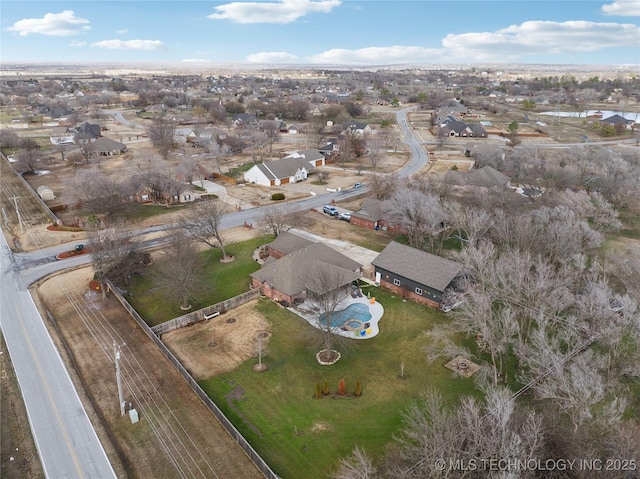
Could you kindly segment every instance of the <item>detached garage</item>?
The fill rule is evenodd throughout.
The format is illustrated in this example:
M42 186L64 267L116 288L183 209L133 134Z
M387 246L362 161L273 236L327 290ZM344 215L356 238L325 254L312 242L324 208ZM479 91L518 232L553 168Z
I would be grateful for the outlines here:
M41 199L45 201L54 200L55 196L53 192L49 187L45 185L42 185L37 188L37 192Z

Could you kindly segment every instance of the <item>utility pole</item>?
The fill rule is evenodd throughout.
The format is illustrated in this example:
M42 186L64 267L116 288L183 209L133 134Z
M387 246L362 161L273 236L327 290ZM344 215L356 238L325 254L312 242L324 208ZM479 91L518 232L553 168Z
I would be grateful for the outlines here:
M15 209L19 223L20 229L20 235L24 234L23 229L23 225L21 216L19 210L17 200L20 198L15 195L10 199L14 201Z
M122 384L120 368L120 363L119 365L120 357L120 347L116 343L114 339L113 346L115 358L116 374L118 393L121 416L125 416L125 402L123 398Z

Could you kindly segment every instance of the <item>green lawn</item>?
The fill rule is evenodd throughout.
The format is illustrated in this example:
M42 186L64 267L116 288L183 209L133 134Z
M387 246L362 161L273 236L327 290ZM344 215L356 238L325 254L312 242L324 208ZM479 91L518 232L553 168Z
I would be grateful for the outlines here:
M252 252L259 246L272 241L273 236L263 236L245 242L228 245L225 249L228 255L234 255L235 261L228 263L220 263L221 250L217 249L201 252L205 276L203 280L204 284L208 285L194 303L194 310L228 299L249 290L250 273L259 270L259 266L252 258ZM164 292L153 284L152 264L146 274L134 277L130 285L126 287L127 291L126 298L151 327L184 314L176 305L169 303Z
M260 300L258 307L269 320L272 330L268 354L264 360L270 368L266 373L254 373L251 368L256 360L250 360L231 373L202 381L201 386L223 410L277 474L286 479L301 478L325 478L335 470L339 459L349 454L355 445L360 445L376 458L381 458L385 447L401 429L403 412L428 386L433 386L454 403L461 394L477 394L472 380L456 377L442 365L447 361L428 364L425 358L429 340L424 333L434 325L448 319L444 314L410 302L405 302L378 288L371 287L370 291L385 308L378 337L367 340L346 340L347 346L335 348L343 353L342 359L332 366L320 366L315 359L315 353L319 348L308 336L314 330L306 321L268 300ZM345 378L348 392L354 392L356 380L362 384L362 397L335 398L331 395L314 400L315 384L326 379L333 394L337 390L340 378ZM401 362L404 366L405 378L399 378Z

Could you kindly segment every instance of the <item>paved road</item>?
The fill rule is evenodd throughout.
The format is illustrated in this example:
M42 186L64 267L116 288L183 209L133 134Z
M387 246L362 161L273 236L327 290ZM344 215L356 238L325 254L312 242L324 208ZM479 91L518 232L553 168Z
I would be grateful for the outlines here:
M1 286L0 323L25 403L30 424L46 477L51 479L82 478L108 479L117 477L111 465L79 398L63 362L27 289L25 281L4 237L1 235Z
M409 164L404 167L398 172L398 176L405 178L417 173L425 167L429 161L427 153L421 145L424 143L417 139L407 120L407 112L415 111L415 107L409 107L396 112L397 123L402 133L402 140L408 147L411 154L411 160Z

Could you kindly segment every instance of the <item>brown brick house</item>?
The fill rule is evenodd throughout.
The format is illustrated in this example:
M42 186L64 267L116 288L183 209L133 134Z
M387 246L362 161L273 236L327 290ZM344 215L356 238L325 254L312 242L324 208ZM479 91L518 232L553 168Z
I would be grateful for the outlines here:
M251 274L252 280L251 284L252 288L261 288L261 294L277 301L285 301L292 305L296 300L305 299L309 293L324 294L320 291L314 291L312 277L317 271L322 270L330 274L334 278L339 287L347 287L354 281L360 278L362 265L327 246L321 243L316 243L306 240L306 244L297 241L294 234L286 233L282 241L276 240L268 246L270 255L261 269ZM281 250L293 249L293 244L302 245L299 249L286 253Z
M362 208L352 213L350 223L360 227L371 229L381 229L394 231L398 232L402 232L401 219L398 215L392 213L387 205L383 201L372 199L365 199L363 203Z

